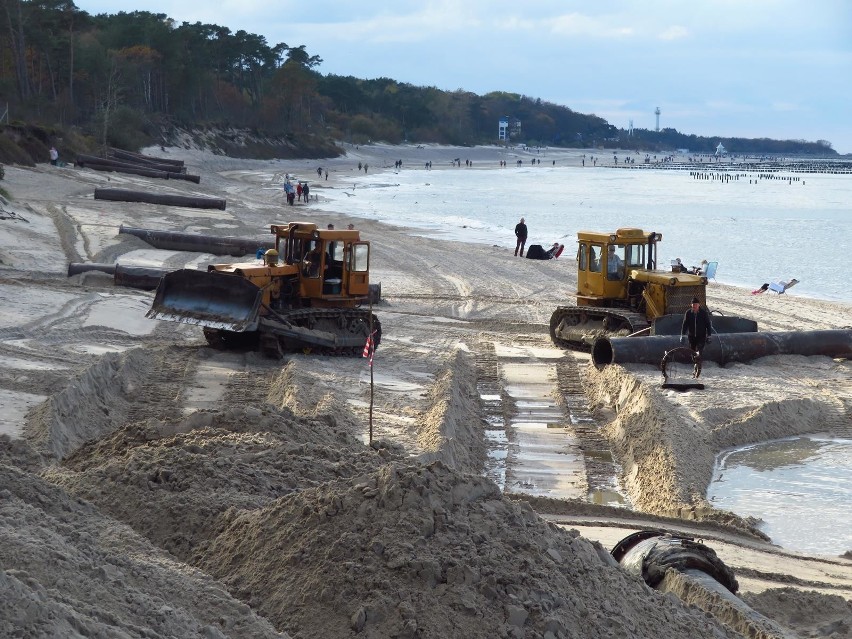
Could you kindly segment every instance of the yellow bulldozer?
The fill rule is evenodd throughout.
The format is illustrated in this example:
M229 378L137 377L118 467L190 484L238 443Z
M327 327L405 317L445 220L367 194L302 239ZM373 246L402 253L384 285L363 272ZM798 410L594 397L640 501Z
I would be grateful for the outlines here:
M657 260L657 245L662 239L662 234L634 228L622 228L613 233L582 231L578 233L576 306L557 306L550 319L550 332L553 343L563 348L589 349L598 337L679 334L683 316L695 296L705 307L707 279L704 275L658 269ZM757 332L757 322L743 318L713 315L714 332L721 333Z
M275 239L274 248L259 252L253 261L225 264L210 264L207 270L182 269L168 273L160 280L148 318L200 325L209 344L217 348L240 348L260 351L269 356L281 357L284 352L310 349L322 353L360 355L370 334L375 348L381 340L381 326L377 318L363 306L369 299L370 243L361 240L358 230L320 229L315 223L291 222L285 224L272 224L270 229Z

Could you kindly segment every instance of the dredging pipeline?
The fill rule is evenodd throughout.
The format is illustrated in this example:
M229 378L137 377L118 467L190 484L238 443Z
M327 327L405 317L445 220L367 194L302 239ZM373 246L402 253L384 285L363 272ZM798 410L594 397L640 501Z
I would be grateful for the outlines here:
M103 188L96 188L94 194L94 200L102 200L132 202L141 202L164 205L206 209L214 208L223 210L227 209L225 199L152 193L147 191L135 191L123 189Z
M772 355L823 355L835 358L852 358L852 329L804 331L736 333L714 334L702 353L702 359L724 365L731 362L748 362L761 357ZM681 345L678 335L659 335L643 337L601 337L595 340L592 349L592 361L597 366L612 364L635 363L659 365L666 352Z
M643 579L648 586L664 593L672 593L688 604L692 604L704 610L726 625L746 636L764 639L791 639L797 635L754 610L736 595L739 585L732 570L719 558L714 550L703 543L696 542L693 538L673 534L660 530L644 530L632 534L619 541L611 552L614 559L628 572Z
M164 269L134 266L123 266L119 264L93 263L70 263L68 269L69 277L85 272L94 271L102 272L113 276L114 283L119 286L144 290L156 290L162 276L171 271Z
M268 240L257 240L249 238L227 237L195 234L128 227L121 225L119 229L119 234L128 234L136 236L155 248L165 250L186 251L219 255L229 255L239 257L256 254L258 249L268 250L275 247L274 241Z

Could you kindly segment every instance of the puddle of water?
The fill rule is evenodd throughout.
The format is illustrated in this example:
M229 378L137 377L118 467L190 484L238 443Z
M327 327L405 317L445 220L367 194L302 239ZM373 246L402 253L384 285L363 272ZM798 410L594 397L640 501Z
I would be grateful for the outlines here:
M11 439L22 437L26 414L32 407L44 401L46 396L0 389L0 406L4 407L0 415L0 434L8 435Z
M101 326L121 331L136 336L144 336L150 334L157 326L157 320L146 319L145 314L150 306L148 300L109 295L104 294L99 302L91 306L84 321L82 326Z
M612 489L597 489L590 491L588 501L595 504L616 507L621 507L625 508L629 506L627 499L614 488Z
M716 507L732 511L741 516L753 516L762 520L761 529L778 545L797 552L838 555L852 549L852 440L812 438L801 437L759 444L724 452L717 459L713 481L708 490L708 498Z

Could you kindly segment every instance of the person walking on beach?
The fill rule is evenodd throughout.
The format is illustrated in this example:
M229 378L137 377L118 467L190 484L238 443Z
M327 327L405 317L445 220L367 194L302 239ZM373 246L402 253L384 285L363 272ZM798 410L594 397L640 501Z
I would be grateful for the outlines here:
M685 312L684 318L682 323L680 341L683 341L684 337L687 333L691 351L699 356L710 339L713 328L709 312L705 307L701 307L700 301L697 297L693 297L690 309Z
M528 230L523 216L515 228L515 234L517 239L515 253L517 257L520 251L520 257L524 257L524 248L528 234Z
M58 159L59 155L57 150L53 145L49 151L50 164L54 166L58 166Z

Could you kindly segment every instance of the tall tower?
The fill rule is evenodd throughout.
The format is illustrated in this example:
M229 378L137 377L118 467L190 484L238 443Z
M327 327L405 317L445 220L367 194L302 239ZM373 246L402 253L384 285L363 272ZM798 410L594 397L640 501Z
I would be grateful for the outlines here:
M628 136L632 136L634 131L633 120L629 120Z
M656 107L655 113L656 117L656 132L660 132L660 123L659 123L661 111L659 107Z

